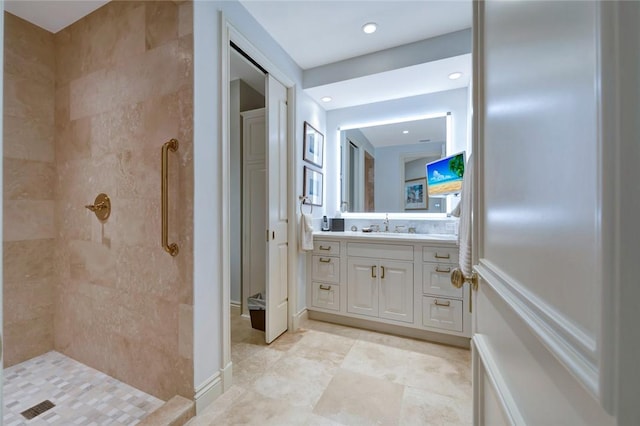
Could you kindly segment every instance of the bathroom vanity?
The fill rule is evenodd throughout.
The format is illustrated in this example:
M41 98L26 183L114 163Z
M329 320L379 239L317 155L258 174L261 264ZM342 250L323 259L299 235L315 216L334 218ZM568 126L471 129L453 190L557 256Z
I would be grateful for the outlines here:
M471 320L468 287L457 289L450 284L450 272L458 265L458 250L455 235L410 234L402 233L327 232L314 234L314 250L308 254L308 297L307 304L310 318L325 320L464 346L468 346Z

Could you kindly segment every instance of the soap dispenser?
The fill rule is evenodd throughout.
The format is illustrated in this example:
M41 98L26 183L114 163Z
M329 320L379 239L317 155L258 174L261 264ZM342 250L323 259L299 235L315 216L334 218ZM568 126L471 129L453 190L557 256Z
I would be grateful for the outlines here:
M323 215L321 229L323 231L328 231L330 230L328 220L326 214L324 217Z

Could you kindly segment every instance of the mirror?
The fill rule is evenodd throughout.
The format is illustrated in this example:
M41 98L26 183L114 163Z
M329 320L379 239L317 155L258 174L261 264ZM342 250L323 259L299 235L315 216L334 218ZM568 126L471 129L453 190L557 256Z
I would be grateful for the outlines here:
M425 165L449 154L446 148L451 145L447 140L451 132L450 113L442 113L423 118L392 122L366 124L351 128L340 128L341 166L340 180L341 196L341 208L342 212L427 213L447 213L453 196L428 197L425 178L426 174Z

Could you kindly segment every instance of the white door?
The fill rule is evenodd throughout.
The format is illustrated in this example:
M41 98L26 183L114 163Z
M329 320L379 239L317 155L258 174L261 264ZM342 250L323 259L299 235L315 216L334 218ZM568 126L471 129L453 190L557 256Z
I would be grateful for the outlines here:
M268 227L267 231L266 292L267 305L265 338L267 343L270 343L287 330L288 302L288 273L287 190L288 186L287 141L287 91L285 87L271 76L267 74L266 81L266 108L267 125L266 131L268 143L267 158L268 169L266 186Z
M475 268L479 275L479 287L473 298L473 336L472 341L474 425L518 424L545 425L610 425L616 421L604 409L612 410L611 347L606 344L608 334L604 285L610 285L606 247L605 218L609 188L602 185L604 171L611 171L603 155L603 132L599 121L602 111L601 43L603 35L603 8L613 7L605 2L518 2L490 1L474 3L474 140L475 178L473 227Z

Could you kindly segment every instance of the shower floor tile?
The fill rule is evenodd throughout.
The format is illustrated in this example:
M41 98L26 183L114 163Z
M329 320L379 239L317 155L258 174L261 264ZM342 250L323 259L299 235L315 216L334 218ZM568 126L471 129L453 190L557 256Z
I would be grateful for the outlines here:
M3 383L3 426L33 425L134 425L164 403L162 401L96 370L86 366L59 353L53 351L5 369ZM51 401L56 406L28 421L20 413L45 400Z

